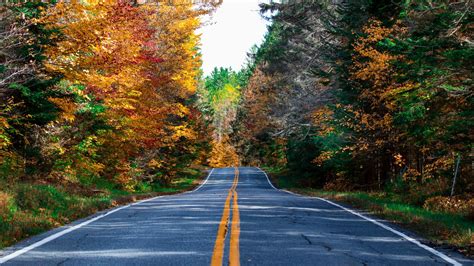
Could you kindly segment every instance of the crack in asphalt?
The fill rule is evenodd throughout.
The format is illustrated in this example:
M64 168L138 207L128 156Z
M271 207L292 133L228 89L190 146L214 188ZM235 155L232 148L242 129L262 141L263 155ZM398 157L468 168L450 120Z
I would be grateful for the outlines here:
M65 258L67 259L64 259L56 264L56 266L60 266L67 262L67 261L71 259L69 258Z
M355 260L360 263L360 264L365 266L369 264L370 263L366 260L364 260L360 258L350 254L351 253L343 252L342 253L342 254L350 258Z
M310 245L314 244L312 242L306 235L302 234L301 233L301 237L307 241L309 245Z
M365 246L369 248L369 249L373 251L379 255L383 255L384 253L380 251L371 245L369 244L365 244ZM359 244L364 245L364 242L362 241L359 242L361 243Z
M135 217L138 213L138 211L133 211L133 213L129 214L128 217L129 218Z
M320 245L323 247L329 252L333 250L333 248L328 245L329 244L323 243Z

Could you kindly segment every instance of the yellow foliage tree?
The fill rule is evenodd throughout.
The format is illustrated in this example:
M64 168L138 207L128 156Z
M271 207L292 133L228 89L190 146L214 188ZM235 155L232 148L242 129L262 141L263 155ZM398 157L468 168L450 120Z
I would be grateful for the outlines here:
M201 61L198 52L199 37L195 32L200 25L199 16L212 11L213 5L194 6L189 1L175 5L166 1L137 5L124 1L103 2L99 1L75 1L67 4L61 2L44 11L44 17L37 22L45 24L47 29L60 29L60 34L53 35L52 40L57 44L45 46L45 70L53 76L60 74L64 79L68 92L83 99L80 103L61 98L49 98L62 112L61 119L55 122L58 129L62 124L72 124L79 126L80 121L75 121L75 114L83 112L85 107L92 102L104 106L104 111L97 115L112 129L99 133L96 143L102 147L98 152L101 156L103 165L94 168L106 173L119 183L124 183L125 188L130 189L137 180L138 172L152 176L158 173L173 173L172 169L177 167L176 154L190 152L189 146L198 134L192 121L190 108L184 102L196 92ZM68 153L64 147L58 147L62 153Z
M214 140L212 143L212 149L209 160L209 165L214 168L227 167L239 166L240 160L238 155L235 149L228 141L228 137L226 136L220 141Z

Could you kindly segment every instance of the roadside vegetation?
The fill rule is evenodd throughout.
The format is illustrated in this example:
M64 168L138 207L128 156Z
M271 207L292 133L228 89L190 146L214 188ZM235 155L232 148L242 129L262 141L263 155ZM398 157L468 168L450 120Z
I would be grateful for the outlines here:
M306 1L301 4L262 4L262 10L273 22L263 44L253 50L247 71L251 72L244 88L230 137L244 165L261 165L293 171L307 187L344 189L389 191L405 195L409 201L421 206L430 198L448 196L471 198L474 193L474 182L472 165L474 108L473 103L472 60L474 56L472 24L472 4L468 1L349 1L342 4L334 4L323 1Z

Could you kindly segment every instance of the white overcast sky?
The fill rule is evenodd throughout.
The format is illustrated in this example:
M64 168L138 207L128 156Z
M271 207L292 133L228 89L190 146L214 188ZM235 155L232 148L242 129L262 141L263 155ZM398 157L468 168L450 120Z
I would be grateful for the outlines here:
M262 42L268 22L261 17L259 13L259 4L263 0L224 0L223 3L213 15L210 21L206 17L207 24L197 31L202 34L201 39L202 44L201 48L203 64L203 70L205 75L210 74L215 67L230 67L235 70L240 70L247 57L247 53L254 44L259 44Z

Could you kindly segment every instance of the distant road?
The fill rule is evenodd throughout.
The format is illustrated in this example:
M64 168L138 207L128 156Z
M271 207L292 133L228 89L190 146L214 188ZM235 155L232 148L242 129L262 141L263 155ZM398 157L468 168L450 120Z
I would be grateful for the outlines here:
M231 168L214 169L204 184L195 191L178 195L161 197L100 213L92 217L38 236L0 253L0 261L8 265L222 265L351 265L474 265L471 261L457 253L434 249L422 244L411 234L385 222L377 221L370 217L325 200L298 196L273 188L264 172L256 168L241 167L237 169Z

